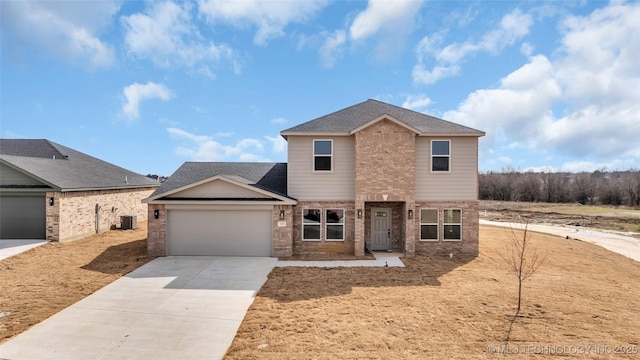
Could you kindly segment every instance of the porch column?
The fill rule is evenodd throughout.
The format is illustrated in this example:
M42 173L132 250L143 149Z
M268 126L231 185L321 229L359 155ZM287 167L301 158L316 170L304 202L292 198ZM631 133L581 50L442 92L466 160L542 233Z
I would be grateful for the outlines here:
M355 200L355 224L354 247L354 256L364 256L365 234L365 216L364 201L360 200ZM361 211L361 216L357 215Z

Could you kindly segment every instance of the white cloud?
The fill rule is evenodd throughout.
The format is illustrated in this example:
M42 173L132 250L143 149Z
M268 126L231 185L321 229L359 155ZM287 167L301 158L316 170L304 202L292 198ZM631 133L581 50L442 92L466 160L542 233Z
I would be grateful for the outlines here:
M265 136L265 137L272 147L272 152L277 154L281 154L286 152L287 148L287 143L285 139L281 136L278 135L274 137L269 136Z
M138 119L140 116L139 111L140 103L143 101L153 99L159 99L165 101L172 99L174 95L165 85L149 82L146 84L141 84L136 82L124 88L123 91L126 101L122 109L122 114L129 119Z
M498 87L491 89L481 89L472 93L454 110L444 114L444 118L466 124L487 132L487 136L481 143L481 151L487 153L487 148L499 143L514 142L534 152L542 151L568 154L577 159L562 166L567 170L593 169L609 163L609 168L628 168L640 162L640 71L636 61L640 58L640 12L640 3L608 5L585 16L570 16L563 21L563 35L561 44L554 52L556 58L550 60L542 55L532 56L528 63L502 79Z
M260 140L249 138L242 139L231 145L225 145L216 140L211 136L193 134L178 128L168 128L167 131L172 138L182 141L183 143L176 148L176 153L189 159L195 161L255 161L260 162L271 161L262 154L265 152L265 146ZM282 151L275 138L266 137L267 141L272 145L272 151L275 153Z
M378 0L369 0L367 8L356 16L349 29L349 36L352 41L363 41L376 35L376 41L375 54L377 59L385 61L399 56L402 52L407 37L414 28L416 19L423 2L422 0L402 0L398 1Z
M210 24L217 24L220 20L242 28L247 25L253 25L258 28L253 40L256 45L266 45L270 40L284 35L284 29L290 23L303 23L307 21L328 3L324 0L294 1L267 1L253 0L233 1L211 0L198 0L199 13L204 16Z
M431 71L427 70L422 64L418 64L413 68L412 73L413 81L416 83L423 84L427 85L435 83L441 79L451 77L456 75L460 72L460 68L456 65L452 66L438 66L434 67Z
M499 27L484 34L478 42L467 41L460 43L456 42L448 45L443 48L439 48L443 35L427 36L421 40L416 49L418 60L413 70L413 81L418 84L432 84L444 78L453 76L458 74L460 70L459 64L469 55L481 51L496 54L506 47L512 45L518 40L527 35L533 23L532 17L528 14L523 14L520 10L516 9L502 18ZM431 70L427 70L426 64L432 58L436 63Z
M416 111L422 112L426 112L428 108L432 103L432 100L424 94L420 94L416 95L409 95L406 99L402 105L402 107Z
M413 17L417 14L419 9L422 5L422 1L410 0L395 1L381 0L369 0L367 8L356 16L349 30L350 36L353 40L360 40L371 36L381 31L397 31L406 24L411 24Z
M485 144L492 145L505 137L517 139L516 142L530 143L536 139L532 134L540 134L543 125L550 121L552 104L561 98L561 88L552 77L553 67L550 61L542 55L537 55L528 63L502 79L499 87L495 89L483 89L473 92L459 106L457 110L446 112L443 118L484 130L487 134Z
M320 55L323 65L327 68L331 68L335 65L336 59L340 54L341 47L346 41L346 35L345 31L341 30L336 30L333 34L327 35L326 39L324 43L319 50Z
M281 125L289 123L288 122L285 118L279 117L281 118L276 118L271 120L271 124L277 124Z
M215 78L215 74L211 70L210 65L225 60L231 61L235 73L239 71L239 64L232 49L225 44L216 44L212 41L204 39L192 21L192 5L188 3L159 2L150 4L145 13L138 13L121 18L126 29L125 42L129 54L138 58L149 59L157 66L162 67L180 66L194 68L197 73L202 74L210 78Z
M116 1L85 2L29 1L3 1L0 20L3 36L7 36L11 41L4 41L2 46L11 52L16 52L19 57L24 50L36 51L43 49L53 53L69 62L90 68L105 68L111 66L115 60L114 50L111 46L98 38L97 33L112 23L113 17L120 8L120 2Z

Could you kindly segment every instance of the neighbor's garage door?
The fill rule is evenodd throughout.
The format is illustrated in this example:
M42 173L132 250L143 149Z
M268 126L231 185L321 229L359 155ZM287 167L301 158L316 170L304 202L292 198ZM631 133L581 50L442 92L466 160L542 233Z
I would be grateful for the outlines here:
M219 256L271 256L272 242L272 212L263 210L233 211L175 210L169 210L167 218L167 255L196 255Z
M44 194L23 195L2 194L0 197L0 239L45 239L46 216L45 211L45 198Z

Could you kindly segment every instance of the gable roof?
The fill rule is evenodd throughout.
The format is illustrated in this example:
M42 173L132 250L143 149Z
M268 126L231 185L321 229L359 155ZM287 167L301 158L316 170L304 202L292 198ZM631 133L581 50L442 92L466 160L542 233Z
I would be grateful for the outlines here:
M88 155L45 139L0 139L0 162L13 168L50 186L55 190L66 191L93 190L146 187L160 186L155 180Z
M179 189L217 177L223 177L234 182L243 184L281 196L286 197L287 191L287 163L260 163L238 162L185 162L182 166L175 171L148 199L158 199L163 196L168 195Z
M364 128L371 122L376 122L385 116L393 117L389 120L405 123L408 128L413 129L420 135L444 135L467 136L485 136L484 132L418 112L375 100L371 99L366 101L318 118L282 131L281 135L285 138L289 135L309 135L322 134L351 135L357 130Z

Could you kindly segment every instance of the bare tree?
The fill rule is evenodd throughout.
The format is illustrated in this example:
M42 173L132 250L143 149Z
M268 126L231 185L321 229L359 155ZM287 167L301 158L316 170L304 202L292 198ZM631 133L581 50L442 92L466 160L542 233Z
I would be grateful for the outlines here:
M547 256L540 256L532 241L532 232L528 230L529 220L524 218L521 224L521 229L514 229L512 226L507 233L509 240L505 245L504 251L501 255L508 266L510 271L518 279L518 296L516 312L514 318L519 314L521 308L522 298L522 284L541 268Z
M634 169L630 169L624 176L624 180L625 187L628 197L629 203L628 201L630 207L640 206L640 170Z
M546 173L544 172L541 174L544 187L546 202L555 203L564 202L567 194L565 192L568 183L569 177L566 173Z

